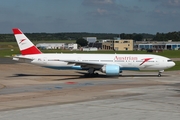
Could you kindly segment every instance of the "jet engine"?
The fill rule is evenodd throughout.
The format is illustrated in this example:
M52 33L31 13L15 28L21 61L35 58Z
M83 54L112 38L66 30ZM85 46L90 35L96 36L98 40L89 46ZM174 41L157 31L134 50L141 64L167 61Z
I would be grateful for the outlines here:
M106 75L111 76L118 76L121 71L120 70L120 66L116 65L105 65L101 68L101 72L106 73Z

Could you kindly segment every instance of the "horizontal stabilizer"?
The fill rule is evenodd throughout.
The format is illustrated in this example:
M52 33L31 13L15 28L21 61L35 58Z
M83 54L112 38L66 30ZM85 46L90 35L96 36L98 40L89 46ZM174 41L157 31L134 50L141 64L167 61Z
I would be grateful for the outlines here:
M33 60L34 59L27 58L16 56L12 58L14 59L13 60L21 62L31 63Z

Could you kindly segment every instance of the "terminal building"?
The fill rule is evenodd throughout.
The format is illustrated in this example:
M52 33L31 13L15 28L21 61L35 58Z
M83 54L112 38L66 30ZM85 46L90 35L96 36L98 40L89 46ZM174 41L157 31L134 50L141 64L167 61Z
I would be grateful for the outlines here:
M139 50L145 50L149 49L156 50L179 50L180 48L180 42L154 42L148 43L140 42L142 43L138 42L140 43L135 43L134 48L134 49Z

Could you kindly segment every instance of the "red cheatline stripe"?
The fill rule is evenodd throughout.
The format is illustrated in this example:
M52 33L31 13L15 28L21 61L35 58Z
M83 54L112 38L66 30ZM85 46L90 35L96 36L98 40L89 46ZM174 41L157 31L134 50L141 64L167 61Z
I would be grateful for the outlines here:
M145 58L144 61L139 65L141 65L148 61L152 59L153 58Z
M66 82L66 84L76 84L78 82Z
M14 34L23 34L18 28L14 28L12 29Z
M22 56L23 55L34 54L41 54L41 51L39 49L38 50L36 46L32 46L32 47L22 50L21 51Z

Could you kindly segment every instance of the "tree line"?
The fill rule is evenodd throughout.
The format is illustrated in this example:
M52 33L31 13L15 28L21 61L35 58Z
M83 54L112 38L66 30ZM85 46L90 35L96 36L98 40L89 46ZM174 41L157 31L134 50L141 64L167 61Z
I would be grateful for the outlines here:
M141 33L139 34L135 33L131 34L121 33L122 34L105 33L88 33L84 32L74 33L25 33L25 34L30 40L35 41L43 41L60 40L75 40L80 39L84 37L97 37L98 40L105 39L113 39L119 37L122 39L132 39L136 41L146 40L159 41L168 41L166 40L180 41L180 31L178 32L160 33L159 32L154 35L152 34ZM15 39L13 34L0 34L0 42L11 42L15 41Z

